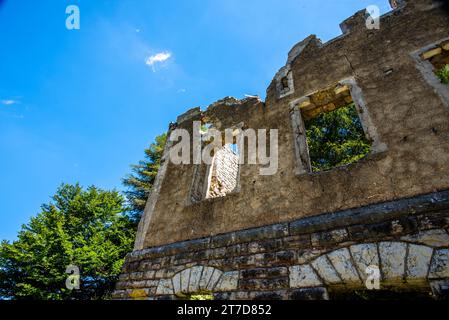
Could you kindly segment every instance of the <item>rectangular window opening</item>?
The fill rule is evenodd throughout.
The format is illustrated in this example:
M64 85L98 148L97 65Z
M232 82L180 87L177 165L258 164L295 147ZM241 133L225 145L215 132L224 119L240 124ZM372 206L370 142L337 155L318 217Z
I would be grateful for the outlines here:
M237 188L239 169L239 152L237 144L228 144L217 150L214 156L210 174L209 184L206 198L214 198L223 197L232 192Z
M309 96L299 105L302 119L303 120L308 154L308 163L309 171L316 172L329 170L333 168L350 164L358 161L368 155L371 151L372 142L368 139L361 122L357 108L351 95L349 85L339 85L317 92Z
M435 74L439 79L441 83L449 85L449 40L436 46L431 49L426 51L421 54L421 58L430 62L433 67L433 70Z
M195 165L189 203L197 203L207 199L223 197L231 193L238 192L239 188L240 164L240 153L237 142L237 136L240 131L242 124L238 124L232 134L232 142L220 147L215 147L211 150L212 164L203 163ZM202 136L202 149L212 141L204 140L204 136L212 129L216 130L213 124L203 119L200 129L200 133ZM223 141L226 139L224 132L221 132Z
M449 38L445 38L409 54L416 60L416 66L421 73L424 80L433 88L435 92L441 99L444 105L449 108Z

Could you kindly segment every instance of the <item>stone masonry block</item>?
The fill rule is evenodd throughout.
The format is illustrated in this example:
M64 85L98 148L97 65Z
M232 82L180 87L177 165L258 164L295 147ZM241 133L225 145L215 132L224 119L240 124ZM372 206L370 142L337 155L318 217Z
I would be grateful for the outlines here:
M365 281L367 277L366 268L369 266L379 266L379 259L377 249L377 245L373 243L366 244L360 244L351 246L350 249L352 255L357 268L362 279Z
M334 268L327 258L327 257L328 256L324 255L314 260L311 264L314 269L315 269L326 284L334 284L339 283L342 281L341 280Z
M327 246L346 241L348 238L348 234L346 230L347 229L337 229L337 230L315 233L311 235L311 241L313 246Z
M329 300L329 296L327 291L326 288L322 287L317 287L315 288L308 288L295 290L291 292L290 298L293 300Z
M198 291L199 287L199 283L202 273L204 267L202 266L194 266L196 267L192 267L191 270L188 289L190 293L191 292L195 292Z
M346 283L360 283L360 279L358 274L356 268L353 263L348 248L341 248L343 249L336 250L332 252L327 255L329 259L342 279Z
M399 279L404 277L405 269L405 261L407 244L400 242L380 242L379 245L379 249L381 265L381 269L386 280Z
M438 280L432 281L430 282L430 286L432 290L432 292L435 298L439 300L448 300L449 298L449 280L445 279L446 280Z
M214 269L209 281L205 289L209 291L213 291L216 285L220 279L220 278L222 275L222 271L218 270L219 269Z
M434 255L432 259L431 265L429 273L429 278L431 279L444 278L449 278L449 249L438 249L440 250L435 250Z
M409 244L408 251L407 262L406 279L418 279L425 278L428 272L433 250L433 249L426 246L411 244Z
M289 268L289 272L290 288L296 288L315 287L322 286L322 283L310 265L296 265L298 266L293 266Z
M207 289L208 283L209 283L212 276L212 275L216 269L211 267L207 267L207 266L203 268L203 270L201 278L199 282L199 286L198 286L200 290L204 290Z
M288 269L285 267L277 267L273 268L262 268L246 269L241 271L241 275L242 279L252 279L273 278L287 276L288 274Z
M170 279L161 279L156 290L156 295L170 295L174 293L173 290L172 280Z
M424 244L428 246L437 247L449 246L449 234L443 229L436 229L432 230L428 230L417 233L418 234L409 235L402 237L401 240L419 243Z
M240 280L239 287L240 289L245 290L254 291L258 291L275 290L287 288L289 287L289 282L287 277L282 277L280 278L276 278L254 279L244 279Z
M189 287L189 283L190 279L191 270L190 268L185 270L180 273L180 284L181 292L185 293L188 292Z
M231 271L223 273L220 279L215 287L214 291L219 292L236 290L238 285L239 275L239 271Z

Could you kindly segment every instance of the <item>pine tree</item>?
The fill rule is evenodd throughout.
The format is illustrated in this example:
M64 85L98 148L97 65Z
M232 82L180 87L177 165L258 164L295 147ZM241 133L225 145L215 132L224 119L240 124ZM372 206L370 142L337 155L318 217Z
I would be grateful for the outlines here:
M145 208L146 202L151 191L160 165L160 161L163 153L167 136L165 133L156 137L155 141L150 146L150 147L144 150L145 155L143 160L139 161L139 163L135 165L131 165L132 173L127 176L123 179L123 183L128 189L123 193L125 194L134 220L137 224Z

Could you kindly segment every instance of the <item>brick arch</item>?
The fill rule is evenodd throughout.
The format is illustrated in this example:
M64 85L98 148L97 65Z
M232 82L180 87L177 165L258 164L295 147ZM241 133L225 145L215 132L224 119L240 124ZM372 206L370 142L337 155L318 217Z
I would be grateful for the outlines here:
M160 280L155 294L164 295L179 295L191 294L201 292L217 292L233 290L237 288L239 273L238 271L232 271L224 272L214 267L197 265L193 267L187 268L177 273L170 279Z
M357 244L337 249L322 255L307 263L293 266L289 268L289 284L291 288L324 287L335 285L363 286L368 276L366 268L373 265L379 267L381 275L381 284L395 284L425 280L426 282L437 279L449 278L448 249L440 249L425 245L399 241L378 242Z

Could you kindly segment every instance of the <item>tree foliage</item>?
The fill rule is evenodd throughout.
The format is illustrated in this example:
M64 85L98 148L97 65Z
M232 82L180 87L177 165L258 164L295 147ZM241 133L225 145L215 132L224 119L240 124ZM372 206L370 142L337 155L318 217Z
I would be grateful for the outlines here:
M132 250L135 233L132 222L124 213L124 198L117 191L106 191L93 187L84 190L78 185L61 185L48 204L42 205L41 212L22 228L18 235L18 239L12 243L3 241L0 246L0 296L15 299L27 298L38 299L102 299L108 297L120 272L126 254ZM81 290L68 290L64 285L69 274L65 273L68 265L77 265L80 269Z
M135 165L131 165L132 173L127 176L123 179L123 184L128 188L125 192L129 207L133 213L134 220L138 222L143 212L147 200L150 193L156 177L165 145L167 136L165 133L156 137L155 142L152 143L149 148L144 150L145 155L143 160L139 161L139 163Z
M305 122L307 141L313 172L317 171L328 170L334 167L351 163L363 158L366 154L370 152L370 143L366 138L354 104L339 108L331 112L323 113L316 117Z

